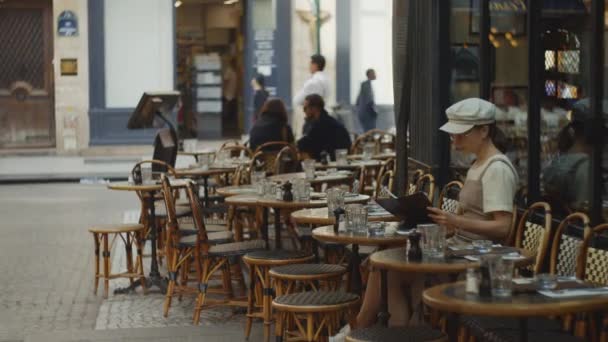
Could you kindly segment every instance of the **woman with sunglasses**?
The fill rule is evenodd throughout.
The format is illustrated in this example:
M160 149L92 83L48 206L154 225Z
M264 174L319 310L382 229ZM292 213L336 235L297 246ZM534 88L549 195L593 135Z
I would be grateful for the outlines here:
M513 213L513 201L518 181L517 173L510 161L503 153L505 148L501 133L496 126L495 119L496 107L491 103L482 99L470 98L457 103L445 110L449 121L439 129L449 134L454 148L459 151L472 154L476 157L468 172L464 185L460 193L460 215L454 214L432 207L428 208L430 218L438 224L446 226L456 231L453 240L465 242L477 239L487 239L502 243L508 236ZM407 299L404 289L408 287L413 295L412 303L419 303L424 286L424 278L405 273L388 272L388 291L390 319L389 325L402 325L413 322L417 315L407 311ZM362 306L356 321L356 328L366 327L373 324L380 309L380 273L372 270L368 280L368 284Z

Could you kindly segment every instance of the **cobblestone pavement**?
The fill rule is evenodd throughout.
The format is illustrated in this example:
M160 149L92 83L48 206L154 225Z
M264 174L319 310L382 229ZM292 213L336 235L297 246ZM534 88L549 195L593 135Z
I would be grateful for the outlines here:
M189 340L190 332L206 341L225 341L222 332L226 332L226 337L242 339L245 315L235 315L231 309L221 308L205 311L199 327L192 327L191 320L193 299L185 296L182 302L175 300L168 318L162 318L162 304L164 297L156 291L144 296L141 292L123 295L113 295L102 301L101 288L98 296L93 295L93 243L87 228L93 224L114 223L133 220L133 210L137 210L138 202L133 193L109 190L102 184L87 185L75 184L36 184L32 185L7 185L0 187L0 261L0 341L54 341L128 341L132 340L165 341L174 340L168 337L150 338L158 335L158 328L179 329L180 340ZM113 268L124 266L122 247L113 250ZM255 325L251 341L258 341L261 323ZM112 289L126 284L123 280L111 281ZM144 264L149 266L149 258L144 258Z

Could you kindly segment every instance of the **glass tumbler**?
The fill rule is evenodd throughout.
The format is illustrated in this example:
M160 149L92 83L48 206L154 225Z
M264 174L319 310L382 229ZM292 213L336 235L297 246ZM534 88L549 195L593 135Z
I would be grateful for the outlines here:
M358 229L355 225L355 216L363 205L361 204L350 204L345 206L345 227L347 231L355 231Z
M328 217L334 217L334 211L339 208L344 208L344 197L345 191L339 188L331 188L326 191L328 210Z
M365 145L364 143L363 150L362 158L364 161L368 161L371 160L375 152L375 143L366 143Z
M445 227L435 224L421 224L417 226L417 227L422 236L421 239L421 246L423 255L432 258L440 258L444 257L444 251L446 244L446 234Z
M305 178L308 180L313 180L315 177L315 160L311 159L307 159L303 161L302 162L302 166L303 170L305 173Z
M353 230L356 234L360 234L367 235L368 231L368 214L367 207L361 205L361 206L356 208L351 215L352 224L353 226Z
M493 297L505 298L506 297L511 297L512 293L512 282L514 266L514 262L515 261L501 257L491 260L489 264L490 268L491 290Z
M338 149L335 151L336 159L336 164L339 165L347 165L348 163L347 157L348 153L348 150L346 149Z

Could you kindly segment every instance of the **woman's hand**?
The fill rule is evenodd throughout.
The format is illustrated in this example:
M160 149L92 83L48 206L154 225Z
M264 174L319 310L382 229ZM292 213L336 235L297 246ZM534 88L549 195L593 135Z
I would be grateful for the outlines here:
M436 224L443 225L447 227L453 227L457 225L455 223L456 219L456 215L452 213L444 211L440 209L432 207L426 207L429 212L429 216Z

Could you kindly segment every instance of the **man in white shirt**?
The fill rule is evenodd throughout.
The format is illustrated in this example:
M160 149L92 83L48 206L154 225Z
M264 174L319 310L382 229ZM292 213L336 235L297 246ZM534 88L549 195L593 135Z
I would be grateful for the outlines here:
M330 84L326 75L323 71L326 63L325 59L321 54L316 54L311 56L310 64L309 68L311 76L304 84L302 88L295 96L293 100L293 105L294 109L302 106L307 95L318 94L325 100L327 100L330 94ZM303 115L299 115L295 114L293 117L292 124L295 133L299 136L302 132L301 128L302 124ZM304 130L306 130L306 126L304 126Z

